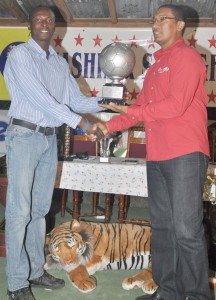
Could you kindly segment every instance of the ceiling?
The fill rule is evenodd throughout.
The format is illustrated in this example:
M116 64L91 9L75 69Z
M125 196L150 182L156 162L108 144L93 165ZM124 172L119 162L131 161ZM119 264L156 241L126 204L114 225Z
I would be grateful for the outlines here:
M216 0L0 0L0 26L23 26L27 25L29 12L35 7L39 5L46 5L51 7L54 11L56 15L57 26L84 27L147 27L149 24L155 11L160 5L173 3L172 4L186 5L191 8L190 17L190 24L197 23L197 12L199 17L199 26L216 26Z

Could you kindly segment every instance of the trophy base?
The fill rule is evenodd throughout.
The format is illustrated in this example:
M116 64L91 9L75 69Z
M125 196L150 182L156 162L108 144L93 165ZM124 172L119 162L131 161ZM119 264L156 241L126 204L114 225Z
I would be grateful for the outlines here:
M106 162L106 163L110 161L110 157L100 157L99 160L101 162Z
M100 104L109 104L110 102L114 103L118 105L125 105L125 104L124 100L120 99L112 99L108 98L104 98L101 100L97 102Z

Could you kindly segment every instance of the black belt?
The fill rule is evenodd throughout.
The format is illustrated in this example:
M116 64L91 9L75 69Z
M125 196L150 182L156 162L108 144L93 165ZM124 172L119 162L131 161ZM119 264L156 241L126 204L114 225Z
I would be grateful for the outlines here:
M33 130L37 132L42 133L47 136L49 135L53 135L58 133L58 127L45 127L39 126L33 123L17 119L12 118L9 124L12 125L16 125L27 128L31 130Z

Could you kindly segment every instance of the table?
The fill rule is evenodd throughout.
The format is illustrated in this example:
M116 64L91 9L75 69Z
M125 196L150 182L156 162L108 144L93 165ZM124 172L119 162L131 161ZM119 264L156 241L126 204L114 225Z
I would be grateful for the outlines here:
M88 160L75 159L72 161L66 161L58 163L57 177L56 178L55 187L63 189L68 189L82 191L103 193L110 194L117 194L119 201L119 222L123 222L124 218L124 195L130 195L144 197L148 196L147 188L146 161L143 159L137 159L137 162L130 163L124 158L111 157L109 162L105 163L100 162L98 157L91 156ZM110 217L109 201L105 200L105 221L107 221ZM75 208L73 206L73 212L78 215L78 199L74 199Z

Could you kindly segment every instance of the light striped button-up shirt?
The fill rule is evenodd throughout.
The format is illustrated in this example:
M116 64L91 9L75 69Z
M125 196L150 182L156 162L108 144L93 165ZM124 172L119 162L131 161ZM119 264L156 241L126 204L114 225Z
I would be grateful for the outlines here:
M69 66L65 59L58 55L50 45L49 50L49 56L47 60L45 51L31 38L28 42L16 46L11 52L5 65L4 76L11 99L11 105L9 111L9 117L15 118L31 122L44 127L57 127L65 123L75 129L82 117L76 113L93 113L102 110L97 103L102 98L94 97L87 97L82 94L76 81L70 73Z

